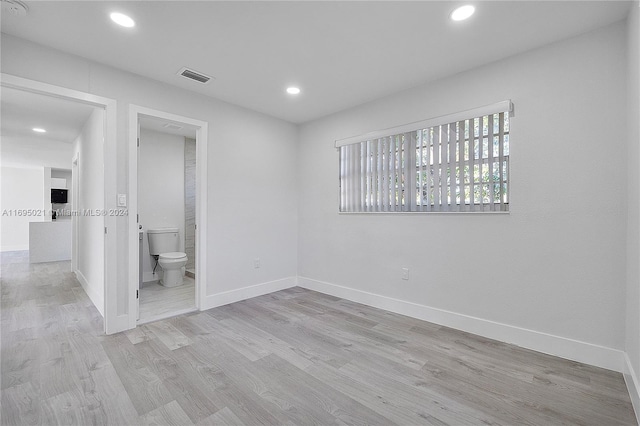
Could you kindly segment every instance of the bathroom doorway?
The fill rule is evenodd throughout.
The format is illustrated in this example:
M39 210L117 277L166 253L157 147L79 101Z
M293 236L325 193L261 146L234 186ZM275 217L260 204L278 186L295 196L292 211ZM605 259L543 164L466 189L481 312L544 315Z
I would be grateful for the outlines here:
M135 178L130 181L130 201L136 220L129 229L131 233L130 258L131 287L135 292L135 309L137 321L133 326L182 314L199 309L203 298L205 266L203 261L205 226L201 225L206 203L206 161L206 123L168 113L132 106L130 118L135 135L130 152L130 176Z

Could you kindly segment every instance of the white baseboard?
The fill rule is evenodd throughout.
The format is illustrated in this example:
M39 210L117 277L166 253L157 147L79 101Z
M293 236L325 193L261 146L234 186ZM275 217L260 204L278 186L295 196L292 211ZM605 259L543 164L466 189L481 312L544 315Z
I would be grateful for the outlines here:
M1 252L20 251L28 251L29 249L29 245L27 244L25 245L3 246L0 249Z
M263 295L273 292L297 286L297 277L288 277L283 279L262 283L224 292L206 296L206 297L201 306L201 310L204 310L228 304Z
M623 351L536 331L496 322L384 296L329 283L298 276L298 286L345 299L419 319L453 328L551 355L619 372L624 372L625 364Z
M86 278L81 271L77 270L73 272L83 288L85 292L93 303L101 315L104 317L104 296L95 292L88 282Z
M627 353L624 354L625 362L625 366L624 377L625 381L632 403L636 416L636 420L640 421L640 381L632 365Z

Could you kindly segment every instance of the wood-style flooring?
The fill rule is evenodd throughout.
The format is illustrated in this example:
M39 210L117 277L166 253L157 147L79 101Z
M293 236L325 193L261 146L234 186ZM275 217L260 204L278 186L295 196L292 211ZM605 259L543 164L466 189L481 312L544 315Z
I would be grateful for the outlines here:
M146 283L140 290L139 307L139 323L145 323L169 316L173 313L195 310L195 279L185 275L184 282L181 286L173 287L165 287L157 282Z
M68 262L29 265L21 253L3 253L1 279L1 425L347 425L628 425L637 424L621 374L546 355L307 290L294 288L202 312L196 312L141 326L127 332L105 337L101 318L73 276Z

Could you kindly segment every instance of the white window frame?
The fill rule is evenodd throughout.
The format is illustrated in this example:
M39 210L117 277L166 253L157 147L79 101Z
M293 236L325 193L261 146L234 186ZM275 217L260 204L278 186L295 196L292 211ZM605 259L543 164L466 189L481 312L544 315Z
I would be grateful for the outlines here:
M510 130L513 105L509 100L481 107L335 141L340 157L339 213L419 213L426 212L449 213L509 213L509 152L504 148L510 146ZM405 183L415 182L408 191ZM468 131L472 126L476 131L469 135ZM471 154L479 150L478 158Z

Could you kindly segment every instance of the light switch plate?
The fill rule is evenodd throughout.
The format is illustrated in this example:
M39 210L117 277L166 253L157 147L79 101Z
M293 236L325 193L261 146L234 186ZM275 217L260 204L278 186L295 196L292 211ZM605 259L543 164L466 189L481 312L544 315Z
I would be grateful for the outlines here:
M127 198L126 194L119 194L118 193L117 202L118 207L126 207L127 203Z

